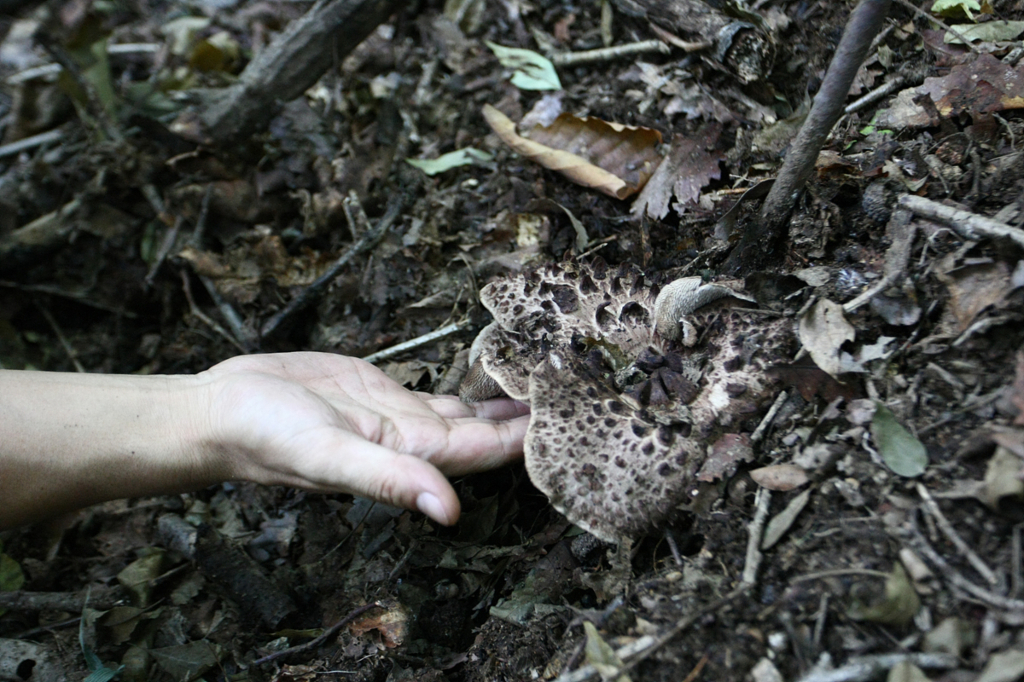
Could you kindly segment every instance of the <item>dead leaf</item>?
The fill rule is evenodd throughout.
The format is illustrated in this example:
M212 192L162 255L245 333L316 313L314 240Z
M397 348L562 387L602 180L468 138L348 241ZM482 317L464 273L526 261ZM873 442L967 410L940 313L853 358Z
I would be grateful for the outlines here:
M740 463L753 461L754 455L749 437L745 434L725 434L713 444L709 455L697 475L698 480L711 482L733 474Z
M857 399L862 395L859 389L851 383L841 383L805 358L805 359L786 365L778 365L769 369L769 375L775 377L786 386L795 387L805 400L809 401L819 396L827 402L831 402L839 397L851 400Z
M637 219L645 214L659 220L667 215L670 201L674 195L682 207L696 202L700 194L700 190L712 180L721 178L720 162L724 156L708 151L714 149L721 131L720 124L713 124L704 127L694 138L674 138L668 155L661 163L633 205L631 211Z
M855 329L845 318L842 306L827 299L820 299L802 315L799 321L798 332L800 340L818 367L834 377L843 371L843 365L841 357L841 346L846 342L855 339Z
M402 645L407 639L409 628L410 614L407 607L397 602L384 602L385 609L377 609L352 622L348 627L352 634L358 636L373 630L378 631L385 647L392 649Z
M932 112L936 110L941 117L946 118L965 113L975 115L1024 108L1024 64L1019 64L1015 67L1003 63L997 58L987 53L972 62L952 67L948 75L938 78L926 78L922 85L902 91L897 95L891 108L879 111L873 122L874 126L898 129L933 126L939 123ZM931 98L935 109L917 103L916 99L923 96Z
M769 521L765 529L760 549L766 550L775 545L790 528L809 501L811 490L805 490L790 501L786 507Z
M947 257L941 264L937 274L939 278L946 286L950 294L949 313L954 318L956 333L961 333L969 327L982 311L1003 301L1012 289L1010 282L1010 272L1004 262L991 262L967 265L962 267L952 267L952 260ZM944 264L947 269L941 269Z
M993 510L1009 509L1014 506L1019 506L1024 499L1024 481L1021 480L1022 464L1021 458L1014 454L1008 449L999 445L988 462L982 486L980 490L980 499Z
M1024 651L1016 649L1010 649L1003 652L995 653L991 655L980 676L976 678L974 682L1013 682L1020 679L1024 672Z
M807 483L809 479L806 471L801 467L791 464L780 464L763 467L750 471L751 478L760 486L774 491L790 491Z
M656 147L661 141L661 134L656 130L611 123L592 117L581 118L568 114L562 114L548 127L535 126L528 131L529 137L517 133L515 123L491 105L484 105L483 116L494 132L514 151L551 170L558 171L574 182L620 199L633 195L645 185L661 161Z

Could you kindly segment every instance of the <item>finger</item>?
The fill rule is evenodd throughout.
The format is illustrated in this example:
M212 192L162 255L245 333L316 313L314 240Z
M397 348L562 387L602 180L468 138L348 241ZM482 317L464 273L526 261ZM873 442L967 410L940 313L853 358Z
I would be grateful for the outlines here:
M529 416L521 416L506 421L494 422L474 420L459 420L451 426L446 451L439 457L433 459L446 475L459 475L486 470L502 466L519 458L523 451L523 442L529 422Z
M506 420L530 414L530 407L527 403L509 398L495 398L471 404L475 411L475 416L482 418L497 420Z
M460 503L454 490L443 474L434 466L417 457L398 453L388 448L363 440L352 441L342 437L339 442L323 460L319 473L322 485L367 497L391 505L419 511L443 525L451 525L459 518Z
M462 402L458 397L445 395L433 395L416 391L415 395L421 399L434 413L443 418L452 419L477 416L473 405Z

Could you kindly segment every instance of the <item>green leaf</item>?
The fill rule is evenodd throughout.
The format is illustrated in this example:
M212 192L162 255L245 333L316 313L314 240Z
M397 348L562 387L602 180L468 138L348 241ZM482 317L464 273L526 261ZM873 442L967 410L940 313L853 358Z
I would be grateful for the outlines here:
M945 17L966 15L969 19L973 20L973 12L981 12L981 4L976 0L935 0L931 8L931 12Z
M855 604L848 609L847 616L854 620L861 620L902 627L910 623L919 610L921 605L919 596L901 564L897 562L886 580L884 598L877 603L869 605Z
M25 581L25 577L18 562L8 555L0 553L0 591L14 591L21 588ZM0 616L7 610L0 608Z
M125 666L121 666L116 669L112 669L107 667L102 667L90 673L83 682L108 682L121 674Z
M561 90L562 86L552 63L540 54L527 49L505 47L486 40L487 45L496 55L503 66L515 70L510 83L523 90Z
M916 477L924 472L929 462L927 452L923 444L897 421L892 412L882 403L876 400L876 410L871 423L871 433L880 455L887 466L898 475L906 477Z
M20 589L26 580L19 563L11 557L5 554L0 554L0 591L12 591Z
M951 27L970 42L980 41L987 42L1014 41L1024 30L1024 21L990 21L982 24L955 25ZM961 44L962 42L959 36L955 35L951 32L947 32L944 36L944 43L951 44Z
M630 682L630 678L624 673L620 672L623 667L623 663L614 650L600 635L593 623L585 620L583 624L586 635L586 639L584 651L587 663L594 667L601 675L602 679L618 682Z
M494 158L491 154L469 147L445 154L435 159L424 160L414 159L406 159L407 163L421 170L429 176L436 175L457 167L489 162Z

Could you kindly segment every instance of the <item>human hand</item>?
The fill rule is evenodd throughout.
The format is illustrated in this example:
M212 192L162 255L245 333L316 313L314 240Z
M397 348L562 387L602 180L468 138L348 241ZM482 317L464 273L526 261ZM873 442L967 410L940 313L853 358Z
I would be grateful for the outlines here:
M325 492L344 492L368 497L393 505L418 510L447 526L457 521L460 511L458 498L444 474L457 475L497 467L520 456L528 421L528 407L510 399L497 399L466 405L453 396L437 396L409 391L387 377L381 370L361 360L332 354L304 352L236 357L221 363L200 375L208 387L208 419L214 445L226 459L230 476L267 484L287 485Z

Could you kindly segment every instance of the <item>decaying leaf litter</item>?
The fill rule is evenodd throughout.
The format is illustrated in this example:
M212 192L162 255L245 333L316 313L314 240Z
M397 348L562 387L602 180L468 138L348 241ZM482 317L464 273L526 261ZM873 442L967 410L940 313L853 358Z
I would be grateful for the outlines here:
M1018 679L1024 670L1020 555L1024 398L1020 177L1020 3L942 2L933 11L952 31L896 5L864 64L771 262L727 274L729 251L757 213L758 183L774 176L840 37L850 6L763 3L728 16L691 2L538 5L470 2L402 9L391 3L357 6L337 58L280 48L282 35L303 36L333 8L291 5L115 7L80 2L52 13L27 7L9 21L0 56L6 76L0 239L2 366L72 371L190 372L243 351L309 349L376 357L388 374L419 390L457 391L475 333L489 322L476 293L488 282L566 260L591 268L639 267L659 286L685 276L729 280L752 299L744 315L790 328L802 350L773 365L774 399L715 425L706 458L720 468L699 481L689 504L648 535L609 545L571 526L515 467L458 481L465 516L455 529L436 528L416 515L352 499L233 484L178 498L111 503L51 525L48 533L5 532L0 558L0 667L32 658L42 679L120 672L124 679L587 679L586 675L638 679ZM696 353L685 368L647 359L633 387L678 403L683 368L701 385L712 371ZM535 156L502 142L484 119L489 104L528 138L562 116L564 149ZM621 200L611 177L650 175L640 200ZM714 343L714 321L694 347Z

